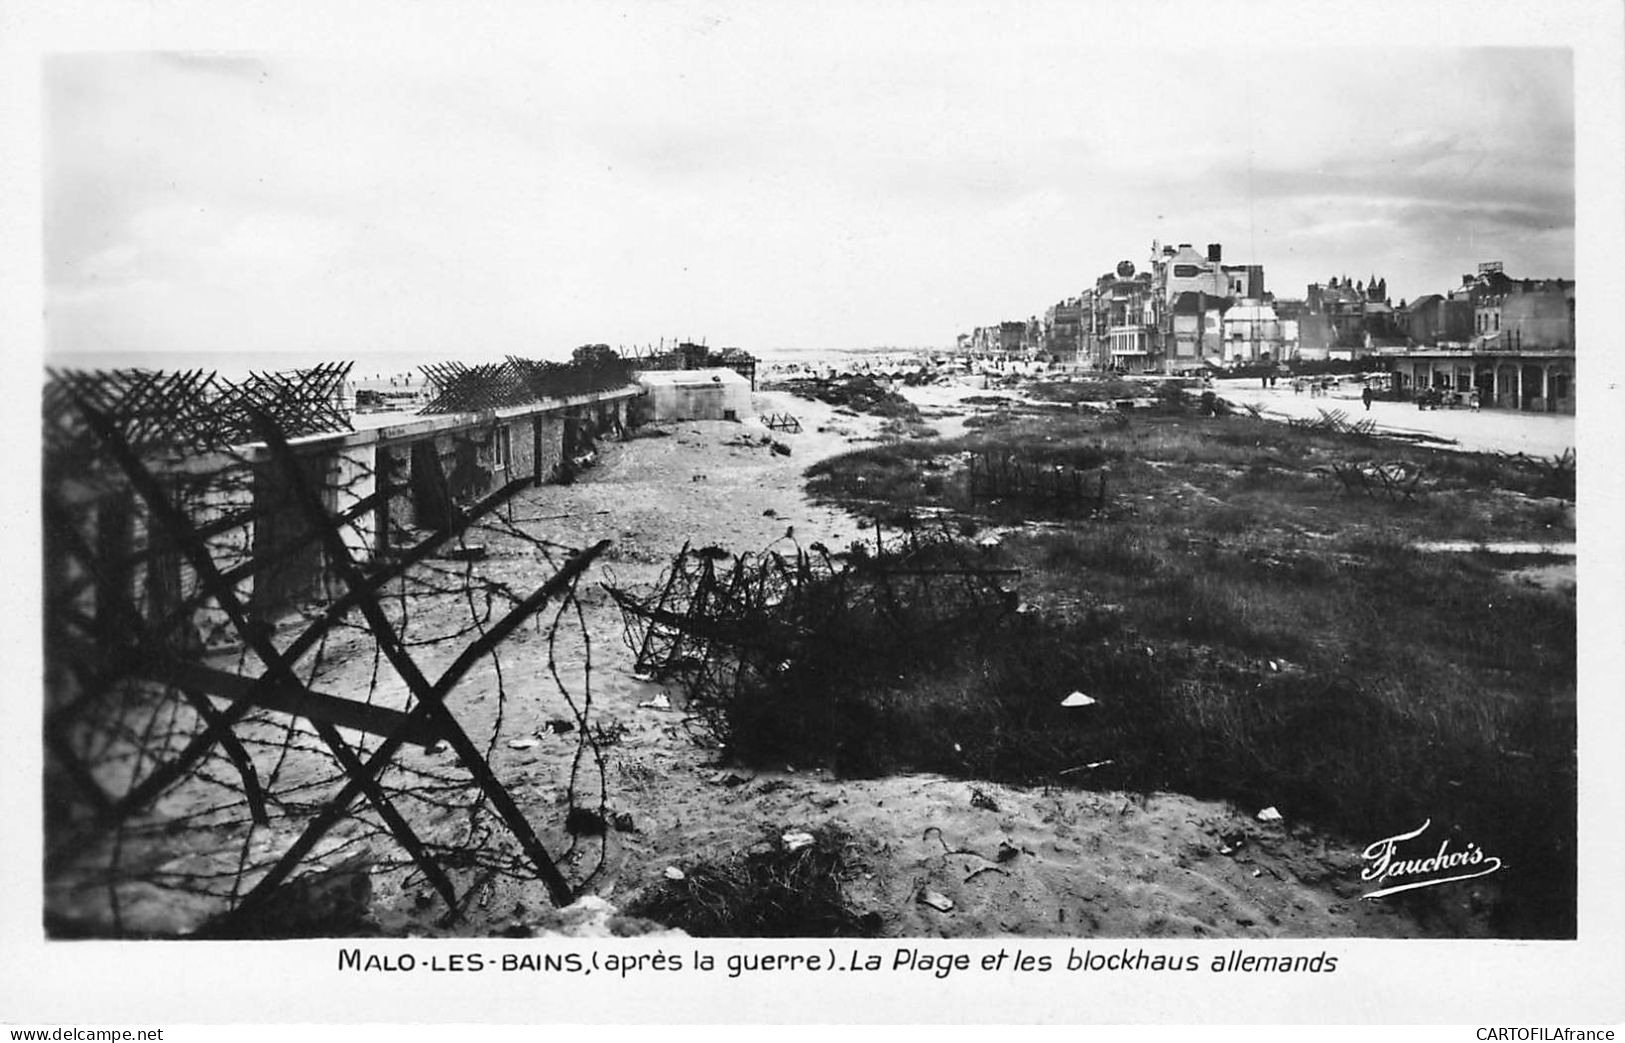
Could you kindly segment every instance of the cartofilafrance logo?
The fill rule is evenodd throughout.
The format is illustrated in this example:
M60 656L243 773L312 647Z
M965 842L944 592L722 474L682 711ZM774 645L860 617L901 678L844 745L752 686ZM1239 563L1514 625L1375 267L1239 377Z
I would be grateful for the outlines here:
M1500 870L1502 864L1499 858L1487 855L1477 844L1468 843L1461 850L1451 850L1449 837L1443 840L1435 853L1422 857L1408 857L1411 853L1401 849L1401 845L1419 838L1432 825L1429 818L1418 829L1377 840L1361 853L1366 864L1360 879L1378 887L1362 895L1362 899L1372 899L1410 890L1483 877Z

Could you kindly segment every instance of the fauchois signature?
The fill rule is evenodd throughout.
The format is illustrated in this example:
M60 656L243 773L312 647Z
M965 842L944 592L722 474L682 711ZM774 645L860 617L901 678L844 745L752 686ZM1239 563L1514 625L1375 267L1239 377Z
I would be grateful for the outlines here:
M1419 837L1432 825L1429 818L1417 829L1383 838L1372 843L1361 854L1367 864L1361 873L1361 880L1377 885L1377 889L1363 894L1361 899L1373 899L1405 891L1487 876L1503 867L1500 859L1486 854L1477 844L1469 843L1460 850L1450 850L1450 837L1442 840L1436 853L1424 857L1408 858L1402 856L1398 846Z

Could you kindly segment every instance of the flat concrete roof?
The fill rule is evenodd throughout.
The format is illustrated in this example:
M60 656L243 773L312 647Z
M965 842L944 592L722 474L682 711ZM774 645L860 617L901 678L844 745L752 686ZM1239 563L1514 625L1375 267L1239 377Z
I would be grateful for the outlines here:
M641 383L651 385L688 386L698 386L719 383L739 383L748 385L749 381L735 370L724 367L683 370L654 370L638 371L634 377Z

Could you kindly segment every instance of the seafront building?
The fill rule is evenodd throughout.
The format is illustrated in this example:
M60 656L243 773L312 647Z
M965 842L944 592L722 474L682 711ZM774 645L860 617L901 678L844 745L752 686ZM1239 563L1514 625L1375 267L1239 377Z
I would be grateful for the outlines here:
M1131 374L1189 374L1239 366L1344 361L1388 369L1402 391L1436 388L1477 393L1482 407L1566 413L1575 412L1575 287L1574 280L1508 277L1500 262L1484 262L1457 287L1393 304L1385 275L1353 280L1346 274L1308 285L1303 299L1279 299L1266 288L1263 264L1224 264L1221 243L1199 251L1189 243L1164 246L1153 241L1146 270L1125 258L1081 292L1047 307L1042 320L1010 320L977 327L957 340L961 352L1042 360L1082 368Z
M1405 310L1407 337L1404 346L1376 351L1406 389L1438 388L1463 393L1477 392L1481 405L1488 407L1569 414L1575 413L1575 283L1564 279L1512 279L1505 274L1501 262L1485 262L1447 298L1421 298Z

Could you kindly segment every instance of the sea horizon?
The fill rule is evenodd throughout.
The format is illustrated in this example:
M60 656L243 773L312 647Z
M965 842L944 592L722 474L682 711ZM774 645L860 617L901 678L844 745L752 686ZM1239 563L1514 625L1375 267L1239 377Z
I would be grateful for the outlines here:
M142 352L102 350L44 353L42 369L79 370L147 369L177 372L197 370L211 371L225 378L244 378L250 373L284 372L332 362L351 362L353 379L381 379L419 371L423 366L456 361L472 366L502 361L510 352L468 353L459 355L409 351L374 350L345 353L293 350L249 355L237 352L178 351ZM929 346L876 346L856 348L809 348L795 347L745 348L758 359L771 363L810 362L850 355L902 355L948 350ZM568 361L574 348L522 355L550 361Z

